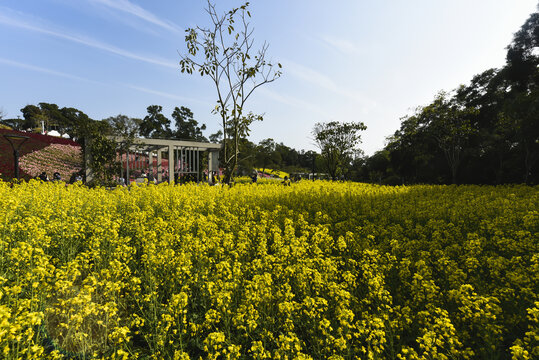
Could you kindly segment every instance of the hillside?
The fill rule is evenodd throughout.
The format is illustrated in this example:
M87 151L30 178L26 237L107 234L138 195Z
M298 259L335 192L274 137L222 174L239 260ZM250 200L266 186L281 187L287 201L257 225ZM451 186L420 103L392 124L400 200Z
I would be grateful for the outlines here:
M27 136L30 138L19 148L20 168L20 177L23 179L30 179L45 170L50 178L56 170L61 174L63 179L69 178L72 172L78 171L82 164L82 159L80 153L80 145L72 140L35 133L31 133L5 129L0 129L0 177L4 179L10 179L14 177L13 158L13 151L11 146L3 135L10 134Z

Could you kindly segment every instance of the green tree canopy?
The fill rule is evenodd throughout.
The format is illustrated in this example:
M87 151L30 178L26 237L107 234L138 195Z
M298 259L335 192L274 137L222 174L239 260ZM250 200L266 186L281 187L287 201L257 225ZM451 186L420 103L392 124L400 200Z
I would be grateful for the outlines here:
M538 106L539 102L539 12L534 12L524 23L507 48L506 64L501 69L489 69L473 77L469 84L461 86L451 94L441 93L429 104L419 108L413 115L402 118L401 127L390 139L387 145L392 170L405 182L449 183L457 181L467 183L488 183L497 184L511 182L537 183L539 179L537 164L539 160ZM443 169L439 163L447 163Z
M148 115L146 115L140 124L140 135L144 137L151 138L171 138L173 134L170 127L171 121L167 117L162 114L162 106L156 105L151 105L147 107L147 111Z
M193 112L187 107L181 106L180 108L176 107L175 108L172 114L172 117L175 121L175 126L176 128L173 134L175 138L184 140L207 141L202 132L202 131L206 129L206 125L202 124L200 127L198 122L194 118Z
M320 150L321 154L324 159L327 170L332 179L336 179L347 172L354 154L361 140L360 131L366 130L366 126L361 122L346 122L342 123L335 121L326 123L317 123L314 128L312 133L316 144Z
M418 115L419 121L419 125L428 129L428 134L435 139L437 144L444 154L451 172L452 183L457 183L457 174L461 159L462 152L470 136L476 131L471 125L470 116L476 113L475 108L468 108L459 103L455 97L449 98L448 94L444 92L440 92L432 103L421 109Z
M23 114L24 120L23 125L23 129L34 129L40 126L40 121L43 120L43 114L39 106L32 105L27 105L19 111Z
M266 138L268 139L261 140L256 147L256 163L261 167L263 172L268 168L272 167L272 165L279 163L281 159L279 154L275 152L276 148L276 142L271 138Z

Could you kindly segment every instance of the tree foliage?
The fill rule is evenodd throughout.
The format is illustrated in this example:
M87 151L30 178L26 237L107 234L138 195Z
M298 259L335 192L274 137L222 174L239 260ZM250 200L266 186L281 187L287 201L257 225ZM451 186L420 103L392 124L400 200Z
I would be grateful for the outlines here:
M162 114L163 106L155 105L151 105L147 107L147 115L143 119L140 124L140 135L147 138L168 138L172 137L172 132L170 127L171 121L166 116Z
M218 131L210 135L209 138L210 142L216 143L221 142L222 136L223 138L223 134L222 130L218 130Z
M111 135L123 139L120 143L116 145L116 151L120 151L121 154L129 152L130 148L134 144L135 140L139 135L140 129L141 119L131 118L125 115L119 114L119 115L107 118L103 120L108 126Z
M512 42L508 47L507 56L507 64L504 69L506 77L512 84L516 91L524 91L538 85L539 79L539 75L537 70L539 65L539 11L532 14L522 26L520 30L516 33Z
M523 182L528 183L539 183L539 124L539 12L530 15L507 48L507 63L501 69L489 69L473 77L469 84L463 85L451 93L441 92L431 103L417 109L413 114L402 119L401 126L389 139L386 148L390 161L381 182L392 183L471 183L494 184ZM365 170L360 172L356 180L369 181L370 162L364 161Z
M499 127L503 126L504 132L514 144L518 144L522 153L524 169L523 176L523 181L527 183L534 167L539 159L539 87L529 93L525 92L520 93L513 99L506 102L502 112L499 115Z
M222 162L225 169L225 183L230 182L239 159L240 145L240 140L248 135L250 126L253 121L262 120L262 116L248 112L245 106L248 100L255 90L263 85L275 81L281 74L279 63L275 68L273 63L269 62L266 55L268 44L264 43L259 49L255 50L253 31L248 20L251 15L248 9L249 2L220 15L215 6L208 0L206 11L210 18L211 23L209 27L196 27L187 29L185 39L188 53L181 56L181 71L189 74L198 73L202 76L208 76L212 81L217 93L217 102L213 112L219 115L223 133L223 151Z
M454 98L448 98L448 94L444 92L440 92L432 103L427 106L418 109L416 116L418 121L414 124L418 127L417 131L422 131L433 138L444 155L451 173L452 184L457 182L457 173L460 163L463 150L469 138L475 131L470 122L470 116L474 115L477 111L472 107L465 107Z
M264 172L266 168L270 167L271 164L275 164L279 163L280 153L276 152L276 144L274 140L270 138L268 138L260 141L256 148L256 154L255 156L258 163L261 164L262 172Z
M113 135L134 140L139 135L141 119L131 118L125 115L119 114L105 119L103 120L108 124Z
M117 156L117 145L115 141L106 137L103 132L107 128L104 122L96 122L91 124L88 135L85 141L88 142L88 149L82 148L86 151L89 150L91 154L88 161L85 161L85 168L90 168L93 178L91 185L98 184L113 184L115 177L118 173L119 168L116 160Z
M38 128L40 125L40 121L44 119L45 115L41 111L40 107L33 105L27 105L19 111L23 114L24 120L22 127L25 130L32 130Z
M193 112L187 107L181 106L180 108L176 107L175 108L172 114L172 117L175 121L175 126L176 128L173 135L176 139L185 140L190 140L206 142L207 140L201 131L206 130L206 124L199 125L198 121L195 120Z
M336 179L341 176L345 175L349 167L355 151L357 151L357 146L361 140L360 131L366 130L366 126L361 122L356 122L341 123L334 121L327 123L317 123L313 130L313 134L316 145L320 149L322 157L324 158L326 167L329 174L332 179Z

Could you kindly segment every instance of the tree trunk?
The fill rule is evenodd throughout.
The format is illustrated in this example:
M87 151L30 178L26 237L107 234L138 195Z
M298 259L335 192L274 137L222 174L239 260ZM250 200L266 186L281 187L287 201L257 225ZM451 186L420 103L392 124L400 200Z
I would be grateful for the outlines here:
M237 123L234 126L233 147L233 151L234 155L231 159L226 162L225 167L225 176L222 183L229 185L233 179L234 171L236 167L239 151L238 127Z
M525 146L525 160L524 158L525 171L523 179L525 184L528 184L528 180L529 174L533 165L532 164L531 153L528 146Z
M452 179L452 184L456 184L457 182L457 171L458 163L453 163L451 167Z
M452 180L452 184L456 184L457 182L457 176L458 168L460 160L459 157L460 153L459 153L458 149L449 149L444 151L448 164L450 168Z
M530 148L529 143L525 143L525 157L524 162L525 168L524 181L527 185L529 180L529 176L531 173L531 171L537 160L539 153ZM533 147L533 143L531 146Z
M499 157L499 161L498 168L496 172L496 185L497 185L501 184L503 176L503 156L500 152Z

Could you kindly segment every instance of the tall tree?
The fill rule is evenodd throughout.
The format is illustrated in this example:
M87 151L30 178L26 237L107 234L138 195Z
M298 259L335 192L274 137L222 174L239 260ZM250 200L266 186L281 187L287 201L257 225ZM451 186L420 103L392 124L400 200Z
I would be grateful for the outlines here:
M281 74L265 56L269 45L265 42L258 51L253 48L254 44L253 31L248 21L250 14L248 7L248 2L221 15L217 12L215 5L208 0L207 12L211 21L210 27L197 27L187 29L185 39L188 53L182 56L180 61L181 71L189 73L198 72L202 76L206 75L210 77L217 92L217 103L213 112L220 115L223 134L223 163L225 170L224 182L229 184L238 161L240 140L248 134L251 123L256 120L262 120L262 116L247 113L245 106L247 101L256 89L277 79Z
M43 120L43 115L41 110L38 106L32 105L27 105L20 110L23 115L24 119L23 127L26 131L26 129L32 129L36 128L40 126L40 121Z
M209 140L214 143L216 143L220 142L223 136L223 134L222 130L218 130L217 132L212 134L209 136Z
M457 89L454 96L439 96L430 104L417 110L414 115L403 118L400 130L395 133L385 148L390 152L391 167L404 182L447 182L447 169L441 172L438 165L445 162L449 168L450 177L454 183L458 179L468 183L489 183L520 182L535 183L539 181L537 169L539 158L539 138L537 122L539 110L539 12L530 15L507 48L507 64L500 69L489 69L473 77L470 83Z
M132 139L136 138L139 134L141 119L131 118L125 115L120 114L115 116L104 119L104 120L110 127L112 134L119 137Z
M202 131L206 129L206 125L202 124L200 127L198 122L194 118L193 112L187 107L181 106L180 108L176 107L175 108L172 114L172 118L175 120L175 124L176 128L173 134L175 138L184 140L207 141L202 132Z
M389 155L389 151L384 149L376 152L371 156L364 159L365 162L366 174L370 182L374 182L382 185L382 179L387 178L389 172L391 168L391 165Z
M462 174L461 179L468 183L472 182L491 183L499 184L503 181L506 161L510 150L510 146L505 135L507 129L502 126L498 126L498 114L502 107L508 92L508 83L503 77L503 72L498 69L489 69L473 77L469 85L458 87L455 94L456 100L468 108L474 108L478 111L469 117L472 126L476 131L470 136L466 151L467 158L464 158L463 166L459 172Z
M336 179L345 173L349 166L357 146L361 141L360 131L366 130L367 127L361 122L354 122L342 123L334 121L327 123L317 123L312 131L317 147L321 150L321 154L324 159L327 170L332 179Z
M539 73L538 69L539 63L539 11L531 14L527 20L522 26L520 30L516 33L512 42L508 47L507 57L507 64L504 70L508 79L512 82L514 91L523 91L539 84Z
M144 137L151 138L168 138L172 137L172 132L170 128L170 121L167 117L162 114L162 106L156 105L151 105L147 107L148 115L144 117L140 124L140 135Z
M506 131L514 136L512 140L519 146L524 167L524 174L522 179L525 183L529 183L529 178L535 165L539 159L539 89L529 93L524 92L520 94L512 100L507 102L504 111L500 113L500 121L508 131Z
M271 138L266 138L268 139L261 140L256 147L256 156L257 164L262 168L262 172L265 172L266 168L268 168L271 164L276 162L276 152L275 154L276 145L275 141Z
M440 169L440 164L444 165L444 157L435 140L429 133L429 129L420 122L420 108L417 108L415 114L401 118L401 126L389 140L386 146L389 153L392 168L398 173L401 183L432 182L444 182L441 175L446 168Z
M241 138L239 142L239 154L241 154L238 159L235 174L238 175L251 175L256 161L256 145L250 141L246 138Z
M125 154L127 154L134 143L135 139L139 135L140 125L142 121L141 119L131 118L125 115L120 114L115 116L104 119L103 122L107 124L110 130L110 135L122 138L121 142L117 144L117 151L119 151L121 157ZM119 173L123 174L123 169L120 165L121 172Z
M136 137L138 137L142 120L135 118L131 118L125 115L120 114L115 116L104 119L103 121L108 124L110 131L111 135L124 139L120 145L120 151L127 151L134 142Z
M83 112L74 108L63 108L60 110L67 123L72 124L72 128L68 132L81 146L84 162L84 171L92 173L93 179L92 184L109 184L113 183L114 176L118 173L115 165L116 157L116 145L115 141L107 138L110 133L110 125L105 121L97 121L90 118Z
M522 26L520 30L516 33L512 42L508 47L507 58L507 66L503 69L510 84L510 93L498 118L512 129L524 163L524 181L528 183L533 168L539 157L539 128L538 124L539 104L539 11L532 14Z
M56 130L62 133L67 133L72 137L76 133L74 129L78 126L77 122L80 118L80 110L73 108L60 108L57 104L41 102L37 105L28 105L21 109L23 115L25 120L23 126L26 129L30 129L48 132L51 130Z
M444 92L440 92L431 104L421 109L420 118L420 122L425 126L429 128L429 132L445 155L451 173L452 183L457 183L457 178L458 168L460 164L461 156L464 146L470 135L475 131L470 122L469 115L476 113L476 109L472 108L466 108L454 98L448 98L448 94Z
M45 103L43 102L39 104L44 122L45 128L42 130L47 131L56 130L61 133L65 133L65 130L71 126L68 121L63 115L62 111L57 104Z

